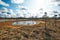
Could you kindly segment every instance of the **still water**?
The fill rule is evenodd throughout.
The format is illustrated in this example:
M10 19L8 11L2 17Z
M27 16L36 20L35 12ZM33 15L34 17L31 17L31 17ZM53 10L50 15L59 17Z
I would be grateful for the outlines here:
M14 22L13 25L30 25L39 24L39 22L33 21L21 21L19 22Z

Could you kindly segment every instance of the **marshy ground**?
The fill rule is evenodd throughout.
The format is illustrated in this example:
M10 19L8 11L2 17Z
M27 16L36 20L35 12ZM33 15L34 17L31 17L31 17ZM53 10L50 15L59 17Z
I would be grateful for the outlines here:
M0 24L0 40L60 40L60 19L58 19L57 18L56 23L54 19L48 19L45 23L45 20L43 19L36 20L32 20L32 21L41 22L39 24L31 25L12 25L12 23L19 21L29 21L27 20L18 20L12 19L8 19L9 20L11 21L1 21ZM5 20L4 18L3 20ZM6 20L7 20L7 19L6 19Z

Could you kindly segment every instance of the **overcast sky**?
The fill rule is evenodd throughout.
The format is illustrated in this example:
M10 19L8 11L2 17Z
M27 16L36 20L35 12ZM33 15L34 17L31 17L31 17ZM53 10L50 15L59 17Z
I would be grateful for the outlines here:
M44 12L47 12L49 17L51 17L55 14L59 15L58 14L60 13L60 0L0 0L0 17L10 17L8 18L13 17L32 17L33 15L33 17L37 16L38 17L42 17L44 14ZM55 12L56 10L56 13Z

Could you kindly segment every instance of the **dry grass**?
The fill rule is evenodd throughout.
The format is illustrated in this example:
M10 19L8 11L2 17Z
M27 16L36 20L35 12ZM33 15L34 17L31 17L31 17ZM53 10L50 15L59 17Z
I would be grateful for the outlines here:
M55 28L54 23L55 25L54 20L48 20L46 23L46 30L45 28L45 24L44 20L32 20L35 21L40 22L40 24L32 25L19 25L13 26L12 24L14 21L0 22L0 40L60 40L60 20L57 20L56 24L57 26Z

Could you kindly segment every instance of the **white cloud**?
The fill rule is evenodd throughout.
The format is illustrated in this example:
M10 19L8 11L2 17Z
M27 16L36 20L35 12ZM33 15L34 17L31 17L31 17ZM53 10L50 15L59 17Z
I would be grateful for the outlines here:
M6 18L4 17L8 18L12 18L10 17L15 18L16 18L16 15L12 9L8 9L4 7L1 9L0 10L3 10L1 11L0 12L0 17ZM8 14L9 13L11 14Z
M6 11L4 12L8 12L8 9L4 7L2 8Z
M15 8L24 8L24 6L21 6L19 5Z
M12 9L9 9L9 14L10 12L9 16L14 18L15 16L16 18L16 15Z
M60 0L53 0L56 2L60 2Z
M26 6L21 6L19 5L15 7L21 10L25 10L29 11L29 8Z
M16 17L24 17L24 14L23 16L24 12L21 10L16 10Z
M14 13L12 9L9 9L9 13Z
M0 5L7 6L8 6L10 5L6 3L1 0L0 1Z
M27 7L21 6L18 5L17 8L25 8L29 10L27 11L31 14L27 15L29 14L27 14L26 10L24 10L24 14L25 12L27 16L28 15L27 17L29 16L30 15L31 16L35 17L36 16L40 17L43 16L44 12L43 14L41 13L42 14L38 13L38 10L41 8L43 8L45 13L46 10L48 13L48 15L52 16L49 14L53 14L51 12L53 11L51 3L53 2L50 0L32 0L31 5L30 4L29 6L30 2ZM49 8L50 8L50 9L49 10Z
M54 6L58 6L59 3L60 5L60 2L52 2L51 4Z
M60 4L60 0L51 0L51 4L54 6L58 6Z
M0 14L1 16L0 17L4 17L2 18L8 17L8 14L6 13L1 14L3 13Z
M17 4L21 4L25 1L23 0L11 0L12 3Z
M22 6L18 5L17 8L22 9L18 11L20 12L20 11L24 12L22 13L26 18L34 16L33 17L37 16L36 15L36 10L34 9L30 9L30 8L26 6Z
M35 0L33 1L33 0L32 1L34 2L31 3L31 6L29 3L28 6L22 6L18 5L17 8L18 10L14 13L15 12L11 9L4 8L5 13L2 15L6 15L6 17L25 17L23 16L28 17L33 17L31 16L35 17L35 16L39 17L43 16L45 11L49 14L47 15L51 17L55 14L51 12L56 9L50 7L52 6L50 5L54 6L55 5L56 6L59 2L48 0L44 1L46 0L40 0L42 1L38 0ZM19 0L11 0L12 3L17 4L21 4L25 1ZM44 9L43 12L44 13L42 13L38 11L41 7L42 8ZM10 14L7 14L8 11ZM35 1L36 1L35 3L34 1ZM45 4L44 5L44 3L45 3ZM25 9L26 9L26 10L25 11Z
M22 17L26 17L27 18L32 16L34 14L31 14L28 7L26 6L21 6L19 5L15 8L19 8L21 10L17 10L17 14L16 12L17 16Z
M29 11L25 10L16 10L16 16L19 17L27 17L25 18L31 17L31 13L30 15Z
M8 12L8 9L4 7L1 9L0 8L0 12L5 12L3 13Z
M29 17L28 11L26 11L26 10L24 11L24 10L16 10L16 13L14 13L14 11L12 9L8 9L4 7L1 9L0 10L2 10L2 11L0 11L0 14L1 16L0 17L6 17L6 18L11 18L12 17L12 18L23 17L25 16L25 17ZM8 11L10 14L7 13ZM5 11L3 12L3 11ZM3 10L2 9L3 9ZM26 14L26 15L25 14Z
M5 18L6 16L6 18L9 17L7 13L8 11L8 9L4 7L1 9L0 10L1 13L0 14L1 16L0 17L1 17Z

